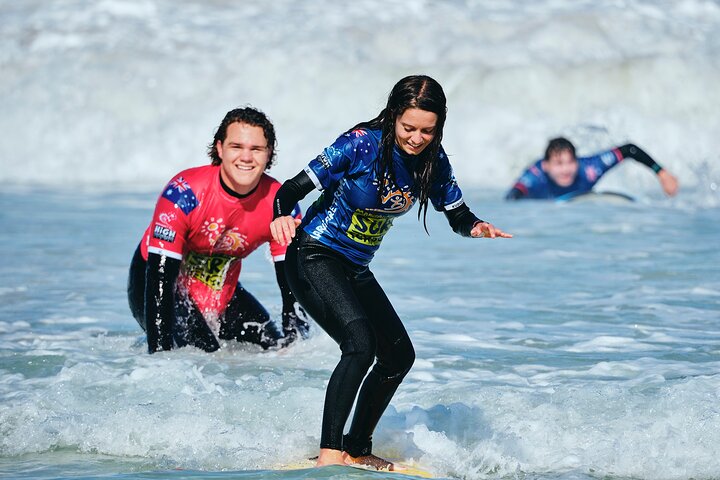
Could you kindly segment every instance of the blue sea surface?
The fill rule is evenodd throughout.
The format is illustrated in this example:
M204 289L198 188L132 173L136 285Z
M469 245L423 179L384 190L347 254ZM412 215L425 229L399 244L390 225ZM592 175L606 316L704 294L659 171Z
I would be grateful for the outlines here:
M717 209L693 207L658 198L622 204L601 203L503 202L500 193L466 189L467 201L481 217L516 235L510 240L464 239L451 232L442 214L429 212L427 236L412 212L396 222L371 266L406 324L417 351L417 361L381 421L374 438L375 453L418 463L441 478L717 478L720 449L720 333L718 326L720 287ZM18 189L0 194L3 260L0 274L0 475L10 478L384 478L380 475L341 468L281 471L281 466L317 454L325 385L340 353L334 343L316 327L310 339L280 351L262 352L257 347L232 344L211 355L191 348L148 356L142 333L129 313L124 289L130 257L151 214L155 193ZM268 253L259 251L246 260L242 282L277 316L281 306Z
M373 439L376 454L415 463L442 478L564 480L720 480L720 88L720 3L716 0L446 0L242 0L0 0L0 477L32 479L109 478L118 479L395 478L399 475L342 468L282 470L317 453L325 386L339 356L338 348L321 329L286 350L263 352L256 346L229 344L212 355L190 348L148 356L144 336L129 312L126 295L127 269L162 187L180 170L208 163L207 147L227 110L248 104L264 110L275 125L278 141L272 175L282 181L298 173L342 132L379 114L393 85L405 75L428 74L442 83L449 108L442 141L468 204L478 216L516 235L510 240L471 240L452 234L442 213L428 212L429 237L412 212L395 222L371 266L403 320L416 348L417 360L381 420ZM502 197L524 168L541 157L549 138L567 136L583 156L631 142L641 147L679 180L679 195L666 199L653 172L629 159L604 176L596 188L631 195L636 202L504 202ZM269 254L264 247L244 261L241 281L276 317L281 305Z

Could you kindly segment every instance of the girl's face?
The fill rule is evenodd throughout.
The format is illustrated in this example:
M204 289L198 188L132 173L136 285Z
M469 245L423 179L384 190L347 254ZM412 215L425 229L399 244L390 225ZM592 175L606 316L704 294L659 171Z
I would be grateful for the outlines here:
M398 146L406 153L413 155L418 155L428 146L435 136L438 117L435 113L415 108L409 108L396 118L395 131L395 140Z

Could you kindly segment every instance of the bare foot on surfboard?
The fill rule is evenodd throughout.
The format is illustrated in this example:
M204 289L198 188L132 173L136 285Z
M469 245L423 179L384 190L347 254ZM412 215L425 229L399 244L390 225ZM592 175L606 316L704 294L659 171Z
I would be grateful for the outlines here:
M315 457L316 463L316 467L319 467L333 465L346 465L345 457L344 453L340 450L321 448L319 456Z
M343 453L345 464L349 465L369 467L379 471L401 471L406 470L406 468L383 459L374 455L370 455L357 457L353 457L346 453Z

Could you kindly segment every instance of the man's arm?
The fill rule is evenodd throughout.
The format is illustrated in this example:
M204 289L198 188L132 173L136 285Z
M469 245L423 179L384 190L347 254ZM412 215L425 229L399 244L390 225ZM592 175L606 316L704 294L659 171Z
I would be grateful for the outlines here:
M537 161L525 169L515 182L512 187L507 193L505 197L506 200L512 200L538 198L549 198L549 192L547 188L547 178L541 167L541 161Z
M650 168L656 173L663 169L661 166L643 150L639 147L633 144L626 144L618 148L624 158L631 158Z
M149 252L146 269L145 298L145 313L148 348L149 354L161 350L171 350L173 346L172 330L175 314L174 310L175 302L174 295L175 285L179 272L181 261L167 256Z
M514 185L506 195L505 200L516 200L528 197L527 196L527 189L523 190L524 186L518 183Z
M282 300L282 326L285 337L293 341L299 333L302 338L307 338L309 331L309 326L304 317L304 311L299 307L301 315L298 315L295 305L296 300L289 286L286 275L284 265L284 261L275 262L276 277Z
M677 193L678 187L678 183L676 178L661 166L641 148L633 144L627 144L618 148L624 159L625 158L632 158L642 164L653 170L657 175L663 189L668 196L673 196Z

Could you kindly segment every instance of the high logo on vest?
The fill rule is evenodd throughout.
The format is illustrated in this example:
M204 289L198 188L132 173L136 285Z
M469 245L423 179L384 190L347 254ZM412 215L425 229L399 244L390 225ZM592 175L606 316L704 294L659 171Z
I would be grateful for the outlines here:
M156 223L153 229L153 238L170 243L173 243L176 237L176 231L175 231L169 227Z

